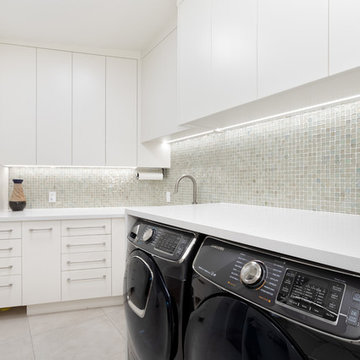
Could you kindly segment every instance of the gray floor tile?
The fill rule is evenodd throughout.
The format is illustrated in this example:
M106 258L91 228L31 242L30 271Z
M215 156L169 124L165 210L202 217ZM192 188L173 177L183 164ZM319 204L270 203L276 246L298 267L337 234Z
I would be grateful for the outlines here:
M80 324L91 319L103 316L103 311L99 308L95 309L91 309L65 312L30 316L28 317L30 326L31 334L34 336L48 331Z
M103 316L84 321L79 324L74 323L70 326L47 331L33 336L34 349L36 360L92 360L109 360L124 353L125 344L125 340L119 333L104 314Z
M113 307L109 307L103 308L103 310L106 315L114 325L120 332L124 337L125 339L127 334L126 325L126 319L125 315L124 306L111 306Z

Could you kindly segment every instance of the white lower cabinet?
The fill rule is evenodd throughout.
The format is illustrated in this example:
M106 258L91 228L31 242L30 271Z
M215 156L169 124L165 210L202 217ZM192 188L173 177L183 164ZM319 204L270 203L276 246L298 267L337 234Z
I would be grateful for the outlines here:
M42 221L38 222L23 222L23 303L26 305L56 302L61 300L60 273L60 221Z
M62 272L62 300L65 301L111 296L111 269L107 268L102 269L81 270L69 271Z
M93 219L46 221L0 222L0 308L13 306L49 304L75 300L110 297L123 295L123 280L125 269L126 248L125 223L123 218L117 219Z
M12 275L10 276L0 276L0 308L12 306L17 306L22 305L22 295L21 297L22 292L21 287L22 287L21 280L21 275Z

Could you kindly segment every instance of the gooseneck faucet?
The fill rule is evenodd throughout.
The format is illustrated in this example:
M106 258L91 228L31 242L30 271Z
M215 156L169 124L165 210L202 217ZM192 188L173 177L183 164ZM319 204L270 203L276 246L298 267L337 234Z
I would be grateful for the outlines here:
M174 194L178 193L178 189L180 181L185 178L189 178L192 181L193 185L193 200L192 204L197 204L197 183L195 178L191 175L182 175L182 176L178 178L175 184Z

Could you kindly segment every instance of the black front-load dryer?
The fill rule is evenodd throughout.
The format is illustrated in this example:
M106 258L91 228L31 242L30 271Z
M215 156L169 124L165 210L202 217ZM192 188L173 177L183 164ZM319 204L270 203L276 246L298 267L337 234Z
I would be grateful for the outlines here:
M128 333L128 354L130 360L158 360L183 359L183 339L184 331L189 315L191 303L191 267L196 250L197 240L197 235L194 233L139 219L132 228L128 236L128 246L126 270L124 283L126 298L125 305Z
M360 301L360 280L358 276L341 272L292 259L285 258L278 254L268 253L218 239L208 237L204 241L194 261L192 285L194 309L190 316L186 331L184 353L184 360L351 360L360 359L360 330L359 323Z

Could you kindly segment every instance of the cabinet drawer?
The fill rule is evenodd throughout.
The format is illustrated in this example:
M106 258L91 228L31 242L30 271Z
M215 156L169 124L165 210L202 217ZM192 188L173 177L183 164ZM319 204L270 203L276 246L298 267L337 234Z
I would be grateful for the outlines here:
M61 230L62 236L73 236L94 235L111 234L111 219L95 219L93 220L72 220L62 221Z
M0 261L0 276L19 275L21 275L22 264L21 263L21 257L11 258L1 258Z
M64 301L82 299L101 297L111 296L111 269L94 269L92 270L68 271L62 273L62 300Z
M21 256L21 239L15 239L13 240L1 240L0 243L0 258L17 257Z
M95 236L62 237L62 253L77 253L107 251L111 251L111 235L93 235Z
M62 257L62 271L74 270L102 268L107 268L111 267L111 251L105 252L91 252L85 253L63 254Z
M0 308L13 306L17 306L22 305L21 284L21 275L15 275L13 276L4 276L0 277Z
M0 222L0 240L5 239L13 239L18 238L18 239L22 237L21 227L21 223L13 222Z

